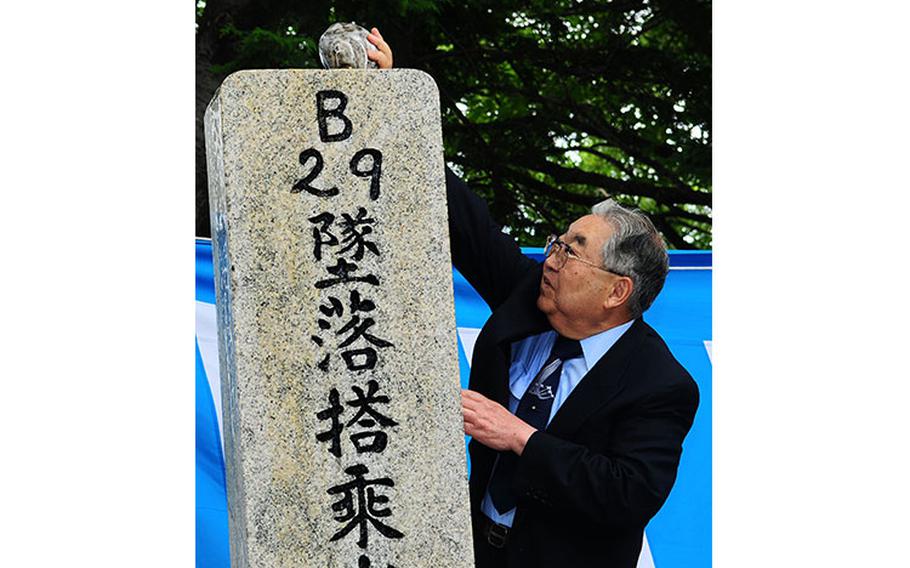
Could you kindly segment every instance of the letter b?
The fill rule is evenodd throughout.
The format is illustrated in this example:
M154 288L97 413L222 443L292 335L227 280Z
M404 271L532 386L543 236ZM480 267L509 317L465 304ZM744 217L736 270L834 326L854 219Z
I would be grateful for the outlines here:
M351 136L352 130L352 123L343 113L348 101L346 95L339 91L335 90L325 90L316 92L317 112L317 116L320 138L322 142L332 142L345 140ZM330 117L343 123L343 129L339 132L333 134L329 134L328 121ZM338 100L338 105L331 109L325 108L325 104L327 100Z

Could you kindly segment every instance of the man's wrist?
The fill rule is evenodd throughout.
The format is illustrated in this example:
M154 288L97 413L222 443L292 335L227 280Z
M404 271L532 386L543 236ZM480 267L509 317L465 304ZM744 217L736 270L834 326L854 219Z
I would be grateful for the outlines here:
M537 430L523 421L515 433L515 438L511 449L516 454L520 456L522 454L527 443L530 438Z

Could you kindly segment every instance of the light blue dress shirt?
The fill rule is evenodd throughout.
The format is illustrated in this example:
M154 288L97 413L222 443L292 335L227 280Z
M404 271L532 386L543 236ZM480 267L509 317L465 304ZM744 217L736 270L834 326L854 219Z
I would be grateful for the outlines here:
M558 386L547 422L548 426L558 410L586 374L631 326L633 321L629 322L581 340L582 356L564 361ZM512 343L512 360L509 373L510 385L509 410L514 414L522 397L536 375L541 369L549 356L557 335L555 331L549 331ZM502 515L497 512L487 490L482 503L482 511L494 522L511 527L515 512L514 508Z

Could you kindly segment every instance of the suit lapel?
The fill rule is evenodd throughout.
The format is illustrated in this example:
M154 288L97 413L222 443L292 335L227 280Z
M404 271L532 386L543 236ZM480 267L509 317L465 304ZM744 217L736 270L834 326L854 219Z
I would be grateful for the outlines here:
M633 354L647 333L647 326L640 317L633 324L583 378L555 414L546 431L561 437L569 436L595 411L621 392L624 383L623 377Z

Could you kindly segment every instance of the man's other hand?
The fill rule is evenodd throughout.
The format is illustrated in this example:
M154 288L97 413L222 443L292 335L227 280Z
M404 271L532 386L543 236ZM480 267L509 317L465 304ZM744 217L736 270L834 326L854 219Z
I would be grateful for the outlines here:
M499 451L509 450L521 456L528 439L536 430L531 426L514 415L501 405L474 391L468 390L462 390L462 408L465 434L471 436L480 443L492 449Z
M367 50L367 57L376 63L380 69L391 69L393 66L393 57L391 49L387 43L383 39L378 29L374 26L367 38L379 51Z

